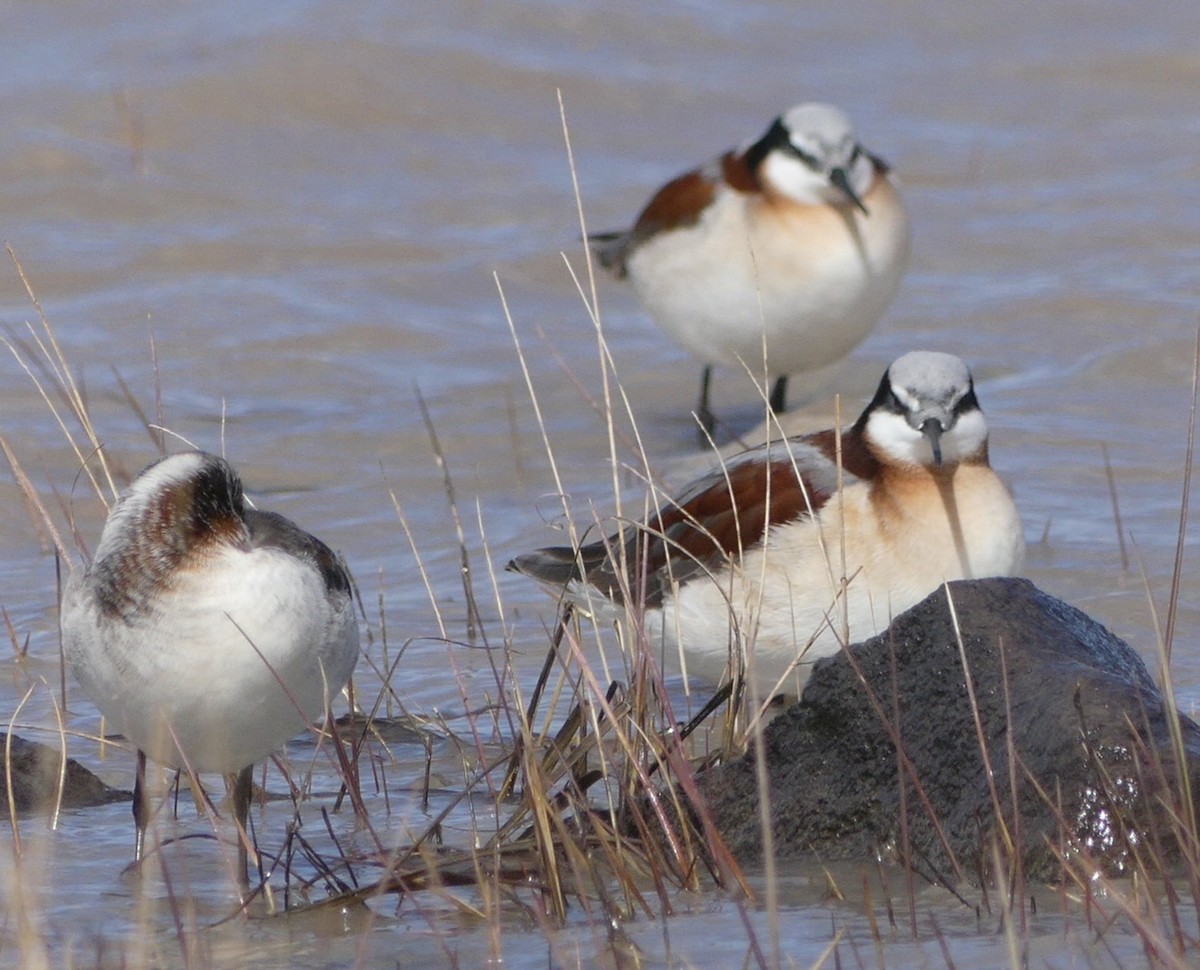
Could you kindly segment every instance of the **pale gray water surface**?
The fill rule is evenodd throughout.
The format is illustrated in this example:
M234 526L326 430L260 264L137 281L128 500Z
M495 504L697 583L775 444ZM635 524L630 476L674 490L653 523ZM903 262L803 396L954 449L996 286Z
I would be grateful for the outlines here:
M1030 541L1028 573L1046 589L1097 615L1151 658L1156 640L1150 604L1165 615L1179 521L1194 341L1200 316L1200 70L1194 2L880 3L427 2L6 3L0 10L0 236L14 248L85 390L109 455L134 472L154 450L120 393L118 373L151 412L160 385L164 424L203 448L227 451L260 503L288 514L347 554L375 617L381 598L392 648L411 639L397 680L411 711L457 713L496 690L483 650L453 649L465 703L439 635L466 640L455 528L417 402L419 387L449 464L492 642L511 629L521 681L532 682L553 604L518 576L497 576L502 618L485 564L560 538L561 506L492 275L503 283L573 511L586 520L614 503L594 332L559 252L582 272L576 213L555 92L561 88L589 226L620 226L662 180L759 131L780 108L814 97L845 106L866 142L900 172L915 229L913 268L882 326L842 367L792 396L810 400L801 419L827 420L834 389L855 413L892 357L915 347L946 349L970 361L993 429L993 462L1014 485ZM20 889L58 964L104 949L115 963L134 926L154 927L142 944L168 964L182 960L171 917L151 884L142 900L118 874L130 849L126 806L70 814L54 832L26 821ZM239 922L198 936L214 963L249 940L259 965L432 964L487 956L488 931L439 900L420 899L371 923ZM0 600L31 658L0 665L0 709L8 718L32 685L17 721L26 735L52 740L56 653L53 563L6 468L0 478ZM654 470L665 475L691 454L697 365L652 329L626 288L600 281L604 329ZM72 500L82 533L93 544L103 520L53 419L13 357L0 356L0 429L47 503ZM653 965L727 966L742 960L748 932L735 904L706 898L675 919L625 928ZM786 894L781 929L790 959L808 966L844 927L842 964L875 961L860 909ZM992 967L1006 959L1003 939L938 895L919 897L945 928L957 967ZM1196 563L1185 555L1173 669L1182 708L1200 707ZM187 847L191 922L208 923L230 903L217 852L204 841ZM1046 924L1035 953L1045 966L1106 965L1085 929ZM744 375L719 374L717 408L741 430L756 424L756 396ZM548 966L547 935L513 917L503 948L509 966ZM0 269L0 320L17 332L37 315L8 259ZM556 960L589 964L608 944L584 925L555 938ZM130 784L132 758L72 739L71 750L116 783ZM888 964L943 966L938 946L898 939ZM426 817L398 793L383 831L399 842ZM1109 448L1131 561L1122 565L1101 448ZM256 821L277 845L290 811L275 802ZM74 690L69 728L96 730L94 709ZM12 921L0 927L0 962L17 962ZM1107 943L1136 964L1138 944L1115 934ZM396 506L420 553L436 614ZM622 440L618 458L639 468L637 452Z

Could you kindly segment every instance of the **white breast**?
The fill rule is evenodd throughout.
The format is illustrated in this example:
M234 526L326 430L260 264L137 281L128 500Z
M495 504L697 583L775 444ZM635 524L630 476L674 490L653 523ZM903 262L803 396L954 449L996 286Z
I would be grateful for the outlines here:
M881 508L866 484L854 484L828 503L815 522L802 521L775 528L766 546L749 551L740 563L720 571L712 579L696 578L644 619L647 638L668 671L684 671L714 683L724 674L731 656L741 655L761 699L780 692L798 696L814 660L838 651L840 644L858 642L885 630L893 617L916 604L946 580L1016 574L1023 562L1024 542L1019 517L1007 489L990 468L962 465L955 476L951 504L957 507L952 518L936 488L915 489L889 508Z
M777 375L819 367L841 358L868 334L893 298L907 263L909 246L908 222L900 198L886 178L878 178L866 200L871 216L843 207L797 205L722 189L697 224L660 233L637 247L628 260L628 272L641 300L659 324L703 362L741 368L740 360L759 372L765 339L770 373Z
M357 659L358 630L351 606L345 597L331 603L321 576L309 563L268 547L245 552L228 548L194 568L177 570L170 588L161 590L130 622L103 613L86 582L72 582L63 599L63 633L66 652L84 689L114 726L155 761L178 767L186 760L194 770L232 772L261 759L322 714L329 696L343 687Z

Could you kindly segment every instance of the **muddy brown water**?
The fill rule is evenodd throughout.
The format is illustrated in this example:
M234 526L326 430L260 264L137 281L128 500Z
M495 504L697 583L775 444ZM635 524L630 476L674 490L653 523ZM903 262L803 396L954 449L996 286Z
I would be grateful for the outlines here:
M562 507L492 274L503 286L573 513L588 521L613 507L613 482L594 330L560 253L585 272L556 91L562 92L588 225L620 226L663 179L760 130L776 111L804 98L832 100L850 111L866 144L896 166L914 223L914 261L897 300L876 332L840 368L793 387L802 425L829 422L834 390L852 417L895 355L919 347L950 350L971 363L992 429L992 460L1012 484L1025 520L1031 578L1108 624L1150 659L1167 607L1178 536L1200 287L1200 122L1194 4L1174 0L1134 9L1118 2L967 5L949 3L727 4L270 2L249 7L220 0L204 6L99 3L7 5L0 62L0 234L14 249L79 376L108 453L132 472L154 455L115 375L154 413L156 385L166 426L205 449L228 452L260 504L284 512L345 552L394 649L407 642L397 682L410 711L453 717L496 690L486 650L444 644L467 639L456 530L418 401L423 400L446 457L490 638L511 637L520 681L535 677L553 604L520 577L487 570L531 545L559 541ZM5 847L0 895L30 913L54 965L104 950L182 962L164 886L153 880L139 893L120 872L131 848L127 808L116 806L23 825L21 863ZM234 924L195 935L213 964L240 952L243 965L472 964L490 954L488 928L439 899L359 914ZM58 675L53 563L7 469L0 476L0 599L30 658L0 661L0 711L24 732L52 739ZM652 328L625 287L599 280L604 331L654 472L668 477L695 459L689 418L699 367ZM0 428L47 504L63 502L93 544L103 520L51 415L16 360L0 354ZM748 932L769 933L769 913L717 898L680 901L678 916L624 928L651 965L726 966L746 953ZM784 873L779 924L785 952L800 966L817 960L840 928L844 959L875 959L861 905L830 903L815 872ZM512 966L593 963L610 942L582 919L553 933L504 916L503 957ZM1007 959L1004 938L932 889L917 901L944 929L958 967L991 967ZM1196 564L1185 549L1172 671L1183 710L1200 708ZM204 842L185 845L190 927L224 915L231 897L221 854ZM1031 932L1034 956L1048 966L1113 959L1081 925L1043 916ZM402 751L382 832L399 843L426 819L407 786L419 757ZM746 376L719 372L715 404L734 431L752 428L760 410ZM18 334L37 315L11 262L0 264L0 320ZM941 966L938 944L896 931L884 943L889 965ZM71 738L71 751L114 783L129 785L133 759ZM96 730L96 713L77 690L70 695L70 729ZM12 920L0 927L0 962L24 960ZM277 838L290 813L269 804L255 824ZM1120 504L1128 564L1123 566L1103 450ZM1136 941L1109 937L1118 962L1137 962ZM622 439L617 459L638 469L638 453ZM638 502L634 474L618 482Z

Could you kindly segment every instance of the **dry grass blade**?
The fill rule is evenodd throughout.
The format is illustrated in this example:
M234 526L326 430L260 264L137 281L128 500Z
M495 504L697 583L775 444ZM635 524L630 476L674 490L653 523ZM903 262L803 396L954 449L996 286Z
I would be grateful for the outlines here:
M521 730L515 739L512 757L499 793L501 797L506 797L513 791L517 776L522 753L526 749L527 737L533 738L534 733L533 724L542 695L554 666L558 659L562 641L573 615L573 607L568 603L560 609L554 632L543 664L535 683L529 703L525 710L520 712Z
M1012 839L1018 849L1012 853L1012 895L1019 900L1025 897L1025 883L1022 826L1021 822L1018 759L1012 732L1008 731L1005 736L1005 748L1010 789L1012 821ZM1005 723L1013 724L1013 711L1006 648L1002 640L997 646L1000 665L1000 675L1004 701ZM1023 905L1020 909L1022 932L1026 930L1026 915Z
M913 859L913 852L909 826L908 787L904 765L904 753L898 744L896 750L896 761L901 859ZM901 724L901 700L899 686L898 662L894 637L889 631L888 638L889 660L892 697L892 716L897 727ZM916 919L916 898L914 882L914 867L905 865L904 872L907 894L910 931L913 940L917 938L918 931Z
M0 616L2 616L5 629L8 634L15 658L18 663L25 660L28 654L30 635L26 634L23 644L19 638L10 616L6 608L0 606Z
M443 486L454 526L459 549L461 577L467 609L467 639L472 642L482 632L483 626L474 592L471 563L461 519L459 514L455 486L436 429L423 396L419 388L414 386L414 392L422 419L434 454L436 464L443 477Z
M18 719L20 712L28 702L37 685L31 685L18 704L9 720L8 728L5 734L5 743L4 756L7 808L13 839L14 854L18 860L22 855L20 831L18 821L12 752L12 743L15 735L14 726Z
M76 455L80 465L87 475L96 493L107 507L110 499L116 497L118 490L114 482L103 453L100 440L93 426L87 404L32 285L25 272L11 244L6 244L6 250L39 317L43 336L39 336L31 325L29 331L41 355L41 359L50 370L57 387L65 396L72 414L80 426L88 443L86 450L77 443L59 409L41 381L33 372L11 340L4 338L4 342L31 379ZM107 495L91 472L89 458L96 455L107 483Z
M1166 661L1169 665L1172 650L1183 570L1183 560L1185 548L1196 433L1198 397L1200 393L1200 327L1198 327L1194 352L1187 440L1175 557L1164 639Z
M68 564L68 569L74 568L74 559L58 531L53 519L48 512L5 437L0 434L0 447L3 451L23 496L26 502L37 511L37 520L50 536L60 559Z
M1123 572L1127 572L1129 567L1129 559L1114 473L1106 443L1101 442L1101 449L1109 491L1114 523Z
M1183 559L1186 541L1190 489L1194 460L1198 394L1200 390L1200 327L1198 327L1194 353L1186 455L1179 515L1179 524L1165 632L1160 642L1159 671L1170 730L1173 758L1177 770L1175 781L1182 798L1185 836L1181 841L1190 851L1189 875L1194 903L1200 903L1200 822L1197 818L1197 802L1189 769L1188 748L1185 742L1173 684L1171 661L1179 599L1183 576Z
M163 425L161 398L161 390L157 385L157 368L156 371L156 406L158 413L156 421L151 421L138 399L119 372L113 366L112 373L121 391L124 402L137 417L145 430L156 452L161 456L166 455L165 432Z
M1011 859L1016 852L1017 847L1005 821L1002 803L995 782L995 774L991 762L991 757L975 691L975 685L957 612L949 584L942 584L956 640L967 696L989 793L999 832L1003 840L1006 857ZM1003 643L998 648L1003 651Z

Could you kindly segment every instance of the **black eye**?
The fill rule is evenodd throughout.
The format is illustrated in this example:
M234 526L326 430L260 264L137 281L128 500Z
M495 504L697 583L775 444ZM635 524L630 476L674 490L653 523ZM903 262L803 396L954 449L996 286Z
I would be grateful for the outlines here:
M855 144L849 157L847 165L851 166L862 156L862 148L857 144Z

